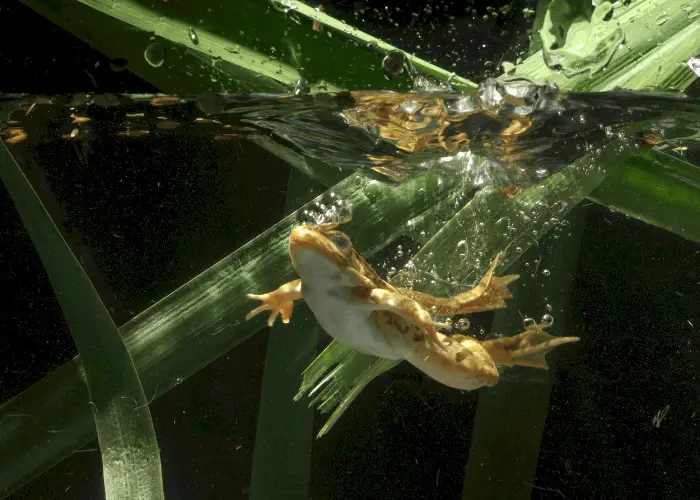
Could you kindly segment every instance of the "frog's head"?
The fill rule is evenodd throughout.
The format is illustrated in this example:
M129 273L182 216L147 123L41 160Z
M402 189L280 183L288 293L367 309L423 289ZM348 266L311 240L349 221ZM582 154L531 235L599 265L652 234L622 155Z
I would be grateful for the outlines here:
M294 228L289 236L289 250L292 264L304 283L310 286L351 286L356 284L353 270L362 273L362 268L359 255L354 250L350 238L344 233L336 229L337 224L325 224L323 225L301 225Z

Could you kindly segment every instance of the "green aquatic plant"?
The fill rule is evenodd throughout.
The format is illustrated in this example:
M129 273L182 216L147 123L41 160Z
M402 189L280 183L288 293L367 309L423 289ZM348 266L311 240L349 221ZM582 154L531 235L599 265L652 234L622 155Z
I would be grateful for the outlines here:
M613 17L613 4L607 1L596 4L582 0L577 1L553 0L546 12L543 26L540 32L543 45L543 53L545 61L550 68L561 70L568 78L586 70L593 74L607 66L618 47L624 41L624 33L618 20Z
M466 205L454 203L463 197L463 187L451 179L428 175L396 187L384 186L359 174L346 175L273 144L267 148L326 185L331 192L355 205L354 220L347 230L360 252L369 256L405 234L425 244L416 259L418 271L429 270L456 282L467 282L482 271L490 255L507 247L509 264L551 228L583 198L587 196L700 242L699 228L694 223L674 224L671 217L683 209L688 221L700 215L700 209L687 194L690 188L675 175L684 166L678 158L637 151L619 142L583 158L539 187L519 193L509 204L492 190L485 190ZM282 91L294 83L313 91L374 88L410 90L411 80L387 80L378 68L391 47L296 1L293 7L279 3L271 10L244 0L224 6L228 15L211 16L209 29L197 28L200 10L162 2L155 11L133 1L87 0L66 3L55 0L23 0L26 4L114 58L127 56L132 70L169 93L197 93L205 91ZM242 322L250 307L245 292L272 289L292 275L286 252L286 239L297 214L293 213L118 329L147 394L161 395L176 386L172 373L184 380L262 328L262 321ZM683 90L695 77L683 63L695 50L700 28L697 16L698 2L641 0L614 7L615 21L624 32L623 47L608 47L613 52L604 71L583 71L570 78L547 67L539 51L515 67L513 74L555 83L565 90L608 90L617 87ZM89 397L82 374L87 361L82 354L2 406L0 413L0 490L7 494L96 437ZM264 473L276 464L269 444L273 438L288 456L298 453L296 470L276 479L275 489L285 492L285 483L303 495L308 458L311 413L301 404L291 402L290 387L264 383L253 476L253 498L264 498ZM305 371L300 394L310 393L322 411L333 411L322 432L327 431L367 383L395 363L359 354L334 341ZM461 240L479 242L481 248L472 250L479 258L441 264L429 252L444 248L455 249ZM414 67L466 90L474 84L410 56L407 61ZM268 378L287 371L286 358L274 354L287 339L273 335L265 370ZM49 439L37 433L33 424L12 415L34 415L45 428L63 430ZM313 321L299 324L292 334L311 344ZM281 411L298 412L292 417L299 434L284 420L269 417ZM300 54L287 40L299 40L306 64L299 66ZM313 30L313 21L322 23L325 31ZM306 357L313 349L308 345L299 348ZM188 64L200 69L196 72L183 70ZM156 41L163 50L148 50ZM686 168L691 179L698 175ZM421 286L419 274L413 284Z
M101 451L106 499L111 500L147 500L164 498L159 450L147 400L131 356L100 297L57 228L19 165L15 162L6 146L0 144L0 176L11 197L46 271L82 360L81 375L85 381ZM7 419L38 418L26 413L4 413ZM11 469L17 464L6 464Z

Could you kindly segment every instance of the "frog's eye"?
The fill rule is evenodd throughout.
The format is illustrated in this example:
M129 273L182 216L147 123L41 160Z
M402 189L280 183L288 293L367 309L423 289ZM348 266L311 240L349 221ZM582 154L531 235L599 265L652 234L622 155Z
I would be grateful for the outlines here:
M334 233L330 238L331 242L340 250L345 250L350 249L351 243L348 237L341 233Z

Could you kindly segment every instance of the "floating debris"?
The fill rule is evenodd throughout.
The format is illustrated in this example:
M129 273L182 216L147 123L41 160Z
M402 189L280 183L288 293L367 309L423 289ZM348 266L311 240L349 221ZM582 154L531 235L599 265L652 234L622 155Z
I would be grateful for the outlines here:
M652 421L653 425L657 428L659 428L670 408L670 405L666 405L665 407L658 411L656 415L654 416Z

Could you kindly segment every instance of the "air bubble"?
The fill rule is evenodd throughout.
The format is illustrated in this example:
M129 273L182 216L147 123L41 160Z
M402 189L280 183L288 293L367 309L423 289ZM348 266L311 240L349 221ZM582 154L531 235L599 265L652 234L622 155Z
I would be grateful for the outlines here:
M153 42L147 46L144 52L144 57L147 63L151 66L155 68L161 67L165 60L165 49L163 45L157 42Z
M381 195L382 190L379 181L372 180L366 185L364 189L364 193L368 200L373 203L377 201Z
M470 326L470 322L468 318L460 318L456 323L455 328L461 331L465 331L468 330Z
M531 329L537 325L536 321L532 318L525 318L523 321L523 327L527 330Z
M542 272L543 275L547 277L551 275L551 274L550 270L546 269L543 269Z
M382 68L387 77L391 78L395 78L403 74L406 63L406 57L403 52L397 50L388 52L382 61Z
M551 328L553 324L554 320L553 316L549 314L544 314L541 319L540 322L544 328Z

